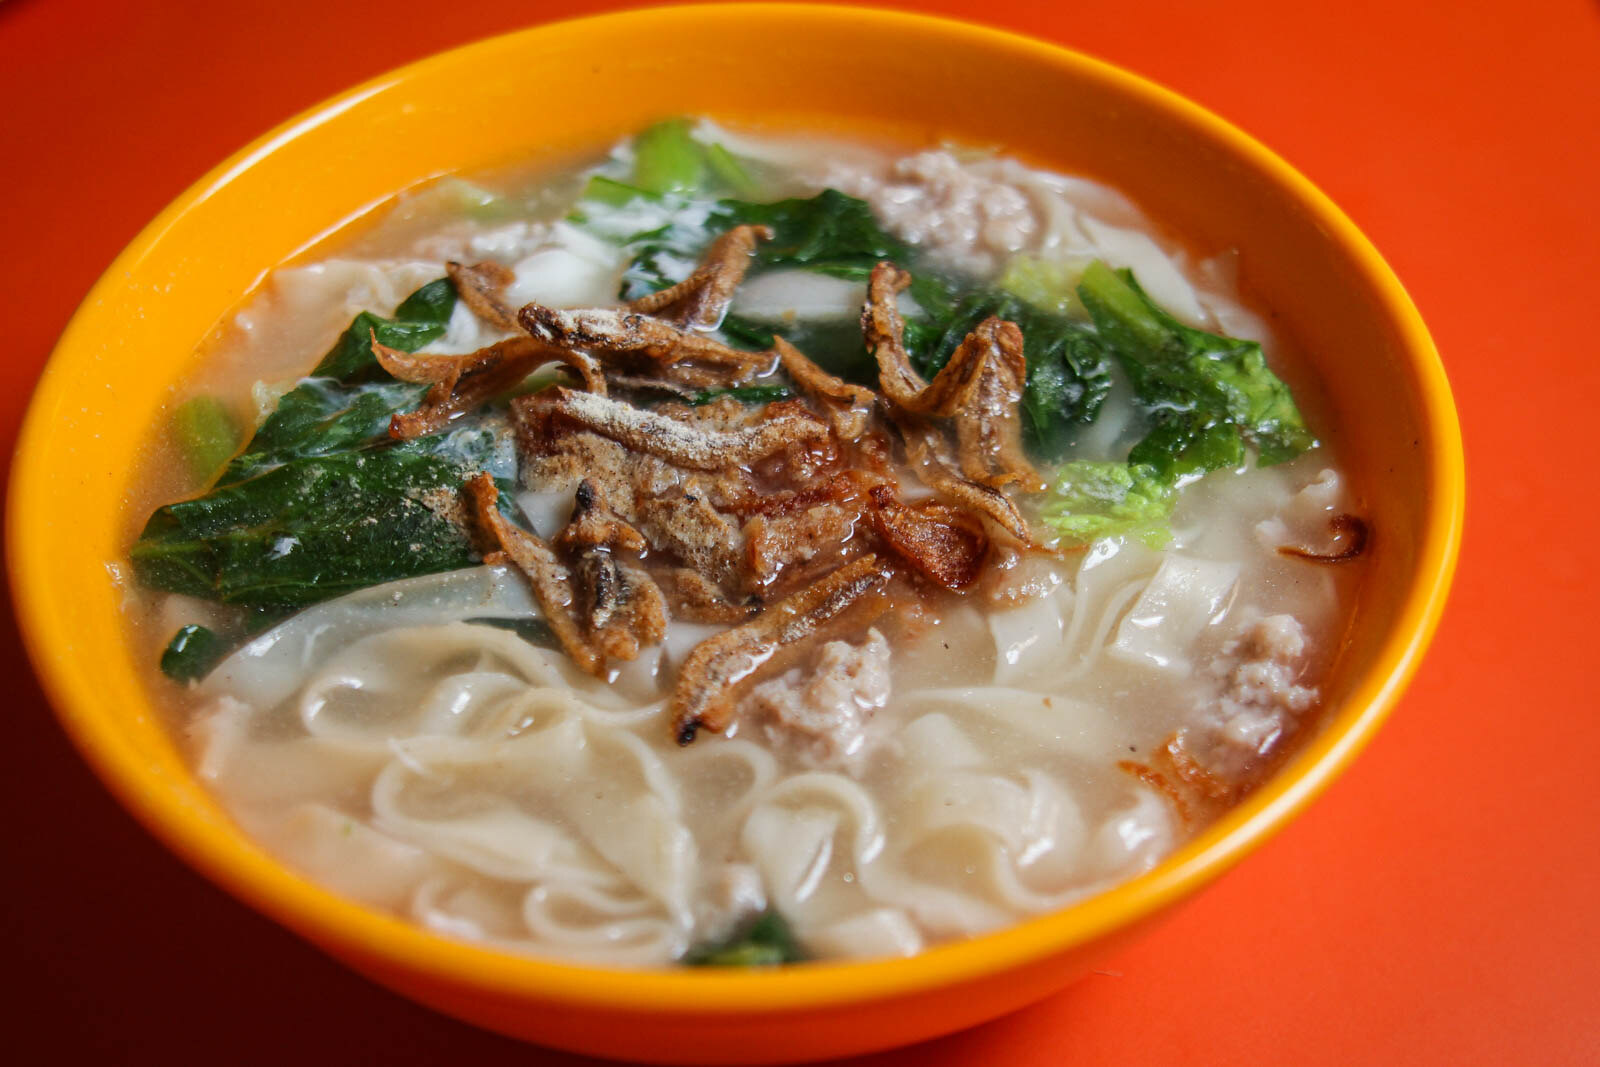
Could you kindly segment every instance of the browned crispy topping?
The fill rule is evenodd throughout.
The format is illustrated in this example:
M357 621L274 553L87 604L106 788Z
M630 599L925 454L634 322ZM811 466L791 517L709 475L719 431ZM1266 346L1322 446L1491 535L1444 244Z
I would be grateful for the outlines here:
M468 266L453 261L446 264L446 270L462 301L483 321L501 330L515 333L519 328L515 311L505 300L505 289L515 281L515 274L509 267L493 262L483 262Z
M726 432L700 429L682 421L604 397L556 387L545 394L554 411L633 450L656 456L679 466L702 470L746 465L767 456L793 442L825 437L827 426L809 415L784 415L738 431Z
M528 486L546 492L576 491L573 517L551 546L509 525L493 506L493 483L480 476L469 489L478 505L478 524L528 576L563 645L592 674L662 637L668 618L737 624L693 648L679 673L669 705L676 737L687 745L701 728L722 731L733 719L737 689L748 679L810 654L817 642L855 627L854 636L890 604L890 583L900 610L916 613L926 597L969 590L989 563L993 537L1027 550L1037 546L1009 491L1044 487L1022 452L1019 405L1026 373L1022 334L1015 324L991 317L974 329L930 383L911 367L895 300L911 277L887 262L874 269L862 321L867 344L879 363L881 392L833 376L781 337L766 354L731 349L706 333L719 323L767 228L742 225L720 236L686 281L620 308L557 309L529 303L514 315L533 351L576 370L585 390L555 387L512 401L512 420ZM458 394L500 362L479 355L396 367L434 385L418 417L448 418ZM780 367L801 397L752 407L732 397L690 404L699 389L742 383ZM453 268L451 276L474 312L495 323L506 280L498 267ZM899 498L896 458L901 452L911 469L940 499L908 504ZM677 398L637 407L627 399L653 393Z
M1148 764L1127 760L1118 762L1118 768L1132 775L1164 796L1184 823L1192 825L1197 815L1213 816L1234 803L1249 789L1250 782L1227 782L1206 769L1188 752L1181 735L1175 733Z
M907 411L929 386L912 367L903 343L904 323L897 306L898 295L911 284L911 275L888 262L880 262L871 273L867 301L862 312L862 330L867 349L877 361L880 369L880 387L886 399Z
M627 374L610 374L609 381L612 385L620 389L665 394L680 400L690 400L697 396L703 387L661 378ZM602 392L590 387L590 392Z
M743 530L748 558L748 571L752 588L767 590L782 576L789 585L805 579L813 563L830 570L850 554L848 548L861 518L860 509L833 502L823 502L802 510L773 516L758 514L747 520Z
M467 482L465 487L479 529L487 533L501 551L494 556L486 557L485 562L498 562L497 555L507 558L528 578L548 624L567 653L580 668L590 674L601 675L603 668L602 655L587 640L572 612L573 598L571 576L548 545L536 536L508 522L498 508L498 488L489 473L480 472Z
M1027 523L1012 501L1000 491L965 479L949 459L946 439L938 429L921 420L909 417L894 420L902 434L909 463L922 482L950 503L983 516L1020 545L1031 546L1034 542Z
M466 355L414 355L381 345L373 332L369 331L372 350L382 368L399 380L432 386L415 412L397 413L391 418L389 434L396 439L406 440L434 433L456 417L473 410L520 382L538 365L551 357L546 347L528 338L513 338Z
M867 348L878 361L881 387L887 400L903 412L944 418L971 412L984 377L992 364L1004 362L1017 384L1015 402L1021 398L1020 382L1025 373L1021 349L1021 334L1015 325L992 317L980 324L959 346L929 384L912 367L903 342L904 325L895 302L898 295L911 281L909 274L884 261L874 268L869 285L869 295L862 321ZM999 336L1003 331L1008 345L1002 350ZM997 383L1003 391L1006 382Z
M980 576L989 545L981 524L959 509L933 502L910 506L902 504L888 486L875 486L869 492L874 506L870 512L873 525L885 542L926 578L947 589L962 589L972 584Z
M1343 545L1337 551L1329 553L1318 553L1300 546L1280 546L1277 551L1282 555L1319 563L1340 563L1352 561L1361 557L1367 550L1370 539L1370 532L1367 523L1359 517L1348 514L1339 514L1329 520L1329 531L1336 545Z
M668 485L638 494L635 506L640 527L655 547L677 559L722 588L733 589L745 584L741 578L743 552L740 531L723 508L718 507L711 492L694 477L682 483Z
M700 333L634 311L612 308L556 309L529 303L518 312L519 323L532 337L556 346L585 348L592 353L639 356L664 365L685 361L720 366L748 377L771 360L766 354L734 349Z
M609 390L606 376L602 367L593 357L580 350L549 347L547 353L550 359L560 362L577 372L587 392L603 397L608 395Z
M758 240L770 240L774 233L769 227L758 225L739 225L719 236L708 248L699 267L685 280L675 285L632 301L627 308L687 327L700 329L713 328L720 322L747 269Z
M735 706L734 688L768 662L782 648L816 636L829 623L888 582L890 570L873 554L849 562L824 579L772 605L748 622L703 641L692 650L681 670L669 704L675 735L680 745L691 744L700 728L721 732L731 721Z
M599 492L592 480L586 478L579 483L574 496L574 507L568 524L558 536L556 542L559 547L601 547L642 554L648 546L644 537L631 525L611 511L601 500Z
M579 601L590 639L610 659L631 660L637 657L641 645L658 643L665 634L667 620L665 599L659 587L637 563L626 557L646 551L645 537L601 503L593 482L586 479L577 487L573 512L568 525L556 538L556 544L573 558L572 570L582 595Z
M1023 454L1019 406L1027 373L1021 331L1015 324L991 316L979 324L961 343L930 384L911 365L903 342L904 324L897 307L897 295L910 284L910 274L887 262L880 262L872 272L862 324L867 346L878 362L880 386L922 481L954 503L981 511L1024 545L1033 542L1026 523L1007 498L994 492L1010 485L1024 491L1042 491L1047 485ZM949 419L955 436L955 463L951 462L945 435L936 420Z
M1013 484L1026 492L1044 491L1046 484L1026 458L1022 449L1020 407L1026 374L1022 332L1015 324L992 316L983 321L959 346L940 375L959 363L973 364L973 389L954 418L961 468L969 479L998 489Z
M729 599L718 586L699 572L689 567L674 567L656 573L655 577L666 598L672 617L700 623L737 623L748 619L754 611L759 609L760 602L752 599L737 603Z
M823 408L837 437L843 442L853 442L860 438L868 427L877 399L872 390L846 382L822 369L782 337L774 337L774 349L782 367L799 389Z
M582 670L603 677L608 659L633 660L642 645L660 642L667 624L665 600L658 586L631 556L645 550L644 536L602 505L591 482L580 483L570 523L557 538L554 547L507 521L497 506L498 490L491 476L480 472L465 485L477 526L501 550L487 558L503 554L527 576L546 619L565 650ZM570 567L557 555L557 548L569 558Z

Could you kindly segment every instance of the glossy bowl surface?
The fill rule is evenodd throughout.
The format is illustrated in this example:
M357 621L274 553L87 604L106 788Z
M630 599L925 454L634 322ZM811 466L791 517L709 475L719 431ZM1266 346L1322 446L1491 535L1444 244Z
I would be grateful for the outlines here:
M87 297L46 367L19 443L7 515L9 569L31 656L66 729L119 800L176 853L243 900L381 983L450 1014L518 1037L590 1053L666 1062L787 1062L887 1047L958 1029L1030 1002L1062 986L1170 906L1220 874L1292 817L1351 760L1393 706L1436 627L1456 559L1464 498L1460 431L1439 358L1412 304L1377 252L1333 204L1275 155L1211 114L1139 78L1082 55L1005 33L920 16L837 7L718 5L651 9L539 27L448 52L383 76L304 113L233 156L177 199L118 258ZM1376 534L1368 579L1330 690L1326 724L1262 789L1151 872L1065 911L905 960L855 964L817 963L762 973L619 972L543 962L450 941L335 896L284 868L242 835L194 778L144 687L127 642L109 563L125 557L119 516L136 456L200 342L273 267L402 190L433 176L598 147L661 116L703 112L739 122L998 145L1032 162L1085 174L1117 185L1201 251L1240 249L1243 287L1299 342L1324 388L1314 404L1356 472Z

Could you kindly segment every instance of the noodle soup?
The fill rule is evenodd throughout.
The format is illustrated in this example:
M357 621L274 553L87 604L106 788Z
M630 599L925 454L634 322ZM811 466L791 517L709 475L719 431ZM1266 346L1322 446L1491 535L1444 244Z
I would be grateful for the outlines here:
M153 456L130 563L138 637L161 668L198 772L246 830L314 879L438 931L548 956L630 966L905 955L1061 907L1147 868L1259 782L1314 720L1359 577L1366 532L1333 448L1315 437L1280 377L1282 346L1233 289L1227 254L1195 258L1111 189L988 154L745 135L704 122L669 121L566 173L449 179L414 194L321 260L278 270L221 336Z

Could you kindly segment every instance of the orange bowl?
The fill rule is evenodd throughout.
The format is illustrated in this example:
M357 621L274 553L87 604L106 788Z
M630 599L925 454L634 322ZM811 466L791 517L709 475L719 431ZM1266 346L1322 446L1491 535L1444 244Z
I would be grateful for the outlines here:
M118 798L176 853L243 900L379 982L449 1014L514 1036L593 1054L676 1063L796 1061L883 1048L945 1033L1000 1014L1060 988L1149 921L1226 870L1291 818L1355 756L1393 706L1435 629L1456 559L1464 498L1460 432L1439 358L1411 302L1375 250L1335 206L1285 163L1219 118L1137 77L1078 54L1005 33L909 14L765 4L652 9L545 26L467 46L385 75L296 117L219 166L170 205L111 266L78 311L45 370L20 440L8 506L9 567L30 653L67 731ZM731 120L999 145L1030 161L1116 184L1199 249L1240 248L1244 287L1297 339L1324 391L1318 405L1354 469L1378 537L1347 644L1329 684L1325 723L1261 789L1150 872L1066 910L900 961L807 964L761 972L613 971L536 960L443 938L312 885L255 846L196 781L140 679L107 563L126 556L121 514L135 455L205 337L273 267L401 190L440 174L550 157L604 144L666 114L707 113Z

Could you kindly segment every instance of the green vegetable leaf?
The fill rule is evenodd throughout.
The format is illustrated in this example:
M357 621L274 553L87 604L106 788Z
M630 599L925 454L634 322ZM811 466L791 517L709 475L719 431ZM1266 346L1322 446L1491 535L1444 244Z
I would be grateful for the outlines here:
M729 966L740 967L776 965L803 961L806 957L795 941L787 923L778 912L769 909L724 940L694 946L683 956L681 963L692 966Z
M174 680L183 683L201 680L229 650L227 644L211 630L203 625L186 625L177 630L160 657L160 670Z
M274 612L295 608L375 584L470 565L475 559L467 536L453 517L455 494L469 474L485 469L509 488L517 472L511 428L501 414L483 414L455 421L444 432L401 443L387 435L391 415L417 406L427 386L395 381L373 361L343 360L339 346L318 368L344 367L344 376L324 375L306 379L284 396L241 454L226 469L217 485L200 497L158 508L129 554L137 575L148 586ZM395 316L406 325L442 328L456 299L448 279L425 286L402 303ZM386 321L362 312L340 340L343 345L363 321Z
M762 404L791 398L795 395L790 388L781 384L710 389L703 391L692 398L689 403L696 406L705 404L724 396L728 396L747 404Z
M654 194L693 192L703 184L706 162L702 148L690 137L690 123L681 117L657 123L643 131L634 139L633 186Z
M798 267L864 281L878 260L910 261L910 248L881 229L866 202L829 188L813 198L760 203L731 199L713 201L708 210L680 210L671 223L630 236L625 243L633 262L624 277L620 299L631 300L682 280L714 237L740 224L765 224L774 230L774 238L757 246L752 271L781 267Z
M200 497L160 508L129 553L138 578L151 587L257 608L298 607L384 582L468 566L475 560L467 534L450 519L448 506L470 472L470 465L429 453L414 442L395 447L307 457Z
M745 199L752 198L758 191L757 184L744 165L721 144L714 143L705 147L706 162L713 176L724 186L736 196Z
M1042 520L1061 535L1061 548L1080 547L1109 536L1132 536L1155 548L1163 546L1171 535L1168 524L1176 496L1176 488L1149 465L1093 461L1071 461L1060 467L1051 496L1041 509Z
M1183 325L1150 300L1129 271L1114 271L1098 261L1086 269L1077 292L1102 338L1127 372L1139 401L1146 409L1153 429L1132 451L1131 462L1149 464L1170 479L1233 465L1244 460L1239 438L1256 448L1263 466L1288 460L1316 445L1285 384L1269 370L1259 344L1209 333Z
M707 219L707 227L711 236L740 224L763 224L772 228L775 237L758 245L756 260L761 267L800 267L840 277L864 281L878 261L887 259L906 263L912 259L910 247L881 228L868 203L830 188L813 197L788 199L766 204L735 200L720 200Z
M386 377L371 350L371 335L375 333L380 344L407 352L414 352L445 333L457 298L454 286L448 279L440 279L420 288L399 305L392 320L366 312L358 314L313 371L313 377L330 377L348 383Z
M226 469L218 484L223 485L237 483L296 459L345 452L384 440L393 414L415 408L427 391L428 386L389 380L350 385L333 378L309 377L283 396L245 449Z
M450 207L471 217L483 220L492 220L507 217L515 210L516 205L481 186L457 177L443 179L438 188L440 196Z
M207 482L228 460L240 444L240 431L234 418L223 403L211 395L197 395L180 404L173 414L173 428L177 443L196 482Z
M1016 296L1042 311L1078 318L1085 317L1085 312L1074 291L1084 268L1085 264L1018 256L1011 261L996 282L997 287Z
M586 184L580 198L581 201L593 202L612 207L621 207L641 198L654 198L654 194L644 189L601 175L593 175Z
M594 174L588 179L579 201L619 208L640 200L671 203L717 190L747 199L756 196L760 186L746 165L720 143L705 144L695 139L689 119L675 118L652 125L634 139L632 168L625 181L614 174ZM579 223L586 220L592 213L581 208L568 218Z

